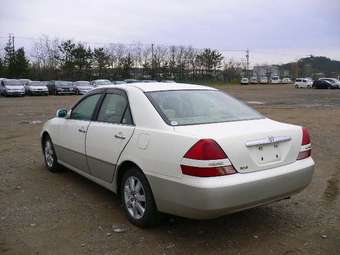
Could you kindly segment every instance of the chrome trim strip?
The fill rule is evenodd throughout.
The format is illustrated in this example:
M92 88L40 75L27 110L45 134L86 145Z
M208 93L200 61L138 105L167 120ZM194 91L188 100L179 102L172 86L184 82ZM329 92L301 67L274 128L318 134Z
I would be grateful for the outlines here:
M278 136L274 137L272 136L268 136L268 137L260 139L248 141L246 142L246 146L249 147L261 145L264 145L276 143L290 141L291 139L291 137L287 136Z

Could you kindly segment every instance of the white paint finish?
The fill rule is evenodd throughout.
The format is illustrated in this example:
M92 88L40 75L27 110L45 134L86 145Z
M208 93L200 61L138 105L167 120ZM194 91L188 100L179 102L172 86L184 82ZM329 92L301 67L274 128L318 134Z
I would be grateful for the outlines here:
M173 127L166 124L143 92L151 90L151 84L143 85L114 85L115 88L124 89L128 96L135 126L116 125L107 123L92 122L87 130L86 149L83 140L84 134L77 131L82 126L87 124L80 121L76 122L71 120L56 118L49 121L44 125L44 129L49 133L54 143L73 150L86 153L92 158L119 165L126 161L133 161L148 176L152 176L153 180L161 180L171 188L180 187L193 191L198 190L209 197L215 194L221 197L228 193L229 188L240 191L237 197L240 208L248 207L242 202L252 202L257 203L256 199L244 192L250 190L261 190L261 198L266 199L265 188L261 187L262 183L266 183L265 179L272 175L279 179L281 175L287 175L287 180L291 180L294 175L300 179L294 179L294 188L302 189L309 182L314 165L312 158L296 161L298 154L301 149L302 133L302 127L281 123L268 119L251 120L188 126L179 126ZM201 162L183 158L185 154L198 140L207 138L215 140L227 154L228 159L209 162ZM195 166L202 166L219 163L227 165L231 163L239 173L234 175L219 177L202 178L183 175L180 166L183 162ZM269 136L280 137L290 136L291 140L278 143L279 159L272 161L259 162L259 156L272 157L275 150L268 148L263 152L250 149L258 146L246 147L247 141L259 140ZM180 190L172 196L163 193L162 189L155 188L160 185L152 181L151 188L163 194L155 194L156 203L161 203L162 199L166 198L168 203L177 206L185 203L180 194L184 190ZM91 174L81 173L86 177L116 192L116 174L112 183L106 182L99 176L95 176L95 168ZM163 84L161 89L178 89L182 86L193 90L195 86ZM275 197L283 195L294 190L285 190L285 185L281 183L280 194L275 193ZM193 202L200 199L193 194L189 197ZM177 213L166 208L159 208L164 212ZM127 137L124 139L115 139L115 134ZM224 209L228 211L228 204L218 204ZM248 178L251 189L247 187ZM307 170L307 174L299 174ZM201 202L197 205L205 207ZM73 167L74 171L81 171ZM201 85L196 89L202 89ZM273 185L267 186L272 189ZM207 208L196 208L204 210Z
M140 134L138 137L138 148L143 150L147 149L147 148L149 144L150 135L148 134L142 133L144 134Z
M125 146L128 142L132 135L134 131L134 126L131 126L115 124L99 122L91 122L87 132L86 143L86 155L91 157L111 164L116 165L120 155ZM89 169L93 175L98 178L102 178L102 174L94 168ZM110 182L112 181L113 176L115 169L114 167L108 171L112 171L107 175L111 175ZM122 138L117 138L117 136L120 137Z
M240 121L202 125L198 125L193 128L190 126L179 126L174 128L176 132L185 135L194 135L201 138L210 138L215 140L222 148L238 172L246 172L262 170L279 166L292 163L296 160L301 145L302 133L301 127L277 122L269 119L259 119L261 120ZM287 136L292 137L290 141L278 143L280 152L280 159L277 161L262 163L261 158L266 158L271 157L275 150L266 150L263 156L259 150L258 152L256 146L247 148L246 143L249 141L261 139L267 136ZM245 166L247 166L247 170L242 170Z

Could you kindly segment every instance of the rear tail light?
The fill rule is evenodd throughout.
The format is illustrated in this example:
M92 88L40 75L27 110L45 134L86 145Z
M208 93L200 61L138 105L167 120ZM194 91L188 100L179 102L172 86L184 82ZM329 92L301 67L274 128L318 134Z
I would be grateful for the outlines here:
M181 166L182 172L183 174L188 175L199 177L210 177L228 175L237 173L236 171L225 153L222 149L214 140L210 139L202 139L197 142L184 156Z
M303 135L302 137L301 148L299 153L298 156L297 160L301 160L307 158L311 156L311 149L312 149L311 145L311 141L309 132L307 128L303 127L302 130Z

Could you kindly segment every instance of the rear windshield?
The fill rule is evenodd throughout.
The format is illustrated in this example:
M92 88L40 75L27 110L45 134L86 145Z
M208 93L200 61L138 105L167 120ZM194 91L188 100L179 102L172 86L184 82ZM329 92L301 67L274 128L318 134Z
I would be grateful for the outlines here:
M236 121L256 119L260 119L264 117L253 109L243 103L221 91L215 90L174 90L170 91L161 91L147 92L145 93L151 102L167 124L174 126L183 125L205 124L212 123Z

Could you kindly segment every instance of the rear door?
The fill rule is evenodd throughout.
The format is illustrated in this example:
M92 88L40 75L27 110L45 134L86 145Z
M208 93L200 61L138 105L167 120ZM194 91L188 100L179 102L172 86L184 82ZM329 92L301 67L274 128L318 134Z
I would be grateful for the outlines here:
M86 97L79 102L72 110L69 118L64 119L64 122L59 126L58 135L58 139L57 143L55 147L57 151L58 158L65 163L80 170L85 172L89 172L86 160L85 149L86 134L91 120L95 111L97 105L99 101L102 94L94 94Z
M87 131L86 148L87 161L92 175L107 182L112 182L116 167L117 162L121 153L132 136L135 128L134 126L126 93L122 90L116 89L109 89L106 94L96 118L96 121L91 122Z

